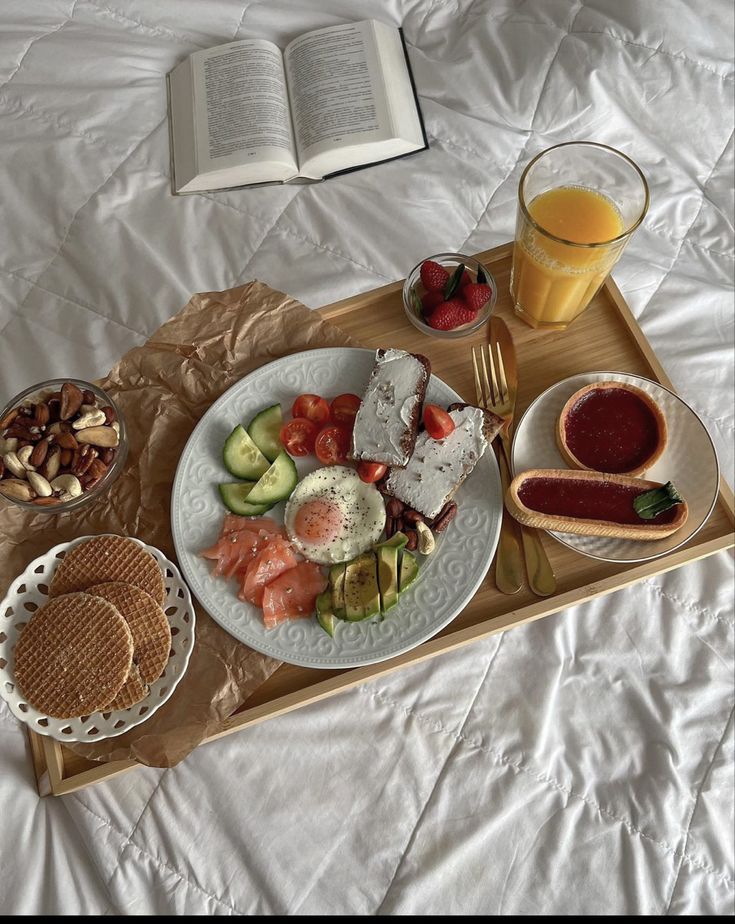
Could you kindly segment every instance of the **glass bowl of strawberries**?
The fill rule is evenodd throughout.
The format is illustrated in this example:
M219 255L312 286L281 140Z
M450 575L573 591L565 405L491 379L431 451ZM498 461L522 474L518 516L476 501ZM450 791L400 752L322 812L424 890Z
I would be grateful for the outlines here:
M423 260L415 266L406 279L403 288L403 298L405 313L413 325L424 333L441 338L454 339L469 335L476 331L488 321L496 302L497 288L491 273L474 258L459 253L441 253Z

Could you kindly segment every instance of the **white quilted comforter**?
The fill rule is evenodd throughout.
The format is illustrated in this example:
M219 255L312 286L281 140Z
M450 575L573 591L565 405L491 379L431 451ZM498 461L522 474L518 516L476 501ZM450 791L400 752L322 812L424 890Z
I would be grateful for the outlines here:
M648 4L610 0L249 0L3 0L0 12L0 396L50 375L96 376L178 310L195 291L226 288L256 277L315 306L400 278L422 255L447 249L475 252L512 238L519 171L536 151L561 140L594 139L620 147L641 164L652 185L652 207L614 276L679 390L702 416L715 439L728 481L733 474L733 9L729 0ZM6 913L253 913L728 914L733 909L733 565L721 555L470 647L205 747L172 771L143 770L63 799L37 798L23 729L0 707L1 758L0 908ZM163 75L190 51L251 34L284 41L309 28L373 16L404 26L430 139L430 152L313 187L263 189L175 199L170 194Z

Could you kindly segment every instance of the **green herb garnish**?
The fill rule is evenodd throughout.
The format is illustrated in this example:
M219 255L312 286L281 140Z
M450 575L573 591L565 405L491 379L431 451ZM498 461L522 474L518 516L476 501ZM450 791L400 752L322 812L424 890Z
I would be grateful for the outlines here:
M464 263L460 263L457 267L445 286L444 294L444 298L446 301L450 300L459 289L465 267Z
M423 307L422 302L415 289L412 287L410 291L411 295L411 300L412 306L414 310L419 318L423 318Z
M477 284L487 284L487 277L482 267L478 265L477 276Z
M636 512L642 519L647 520L653 519L673 506L684 503L684 500L671 482L667 482L663 487L650 490L638 495L633 501L633 505Z

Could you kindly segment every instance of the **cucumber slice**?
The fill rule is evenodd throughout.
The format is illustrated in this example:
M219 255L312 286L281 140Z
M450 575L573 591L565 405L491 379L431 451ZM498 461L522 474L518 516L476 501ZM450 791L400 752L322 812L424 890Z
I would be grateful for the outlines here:
M248 434L262 453L270 462L274 461L283 449L279 436L283 421L280 403L276 404L262 411L254 417L247 429Z
M273 506L269 504L253 504L247 499L255 486L255 482L239 482L237 483L220 484L218 488L222 499L226 507L233 513L246 516L258 516L267 512Z
M289 497L298 482L297 470L294 462L286 452L282 451L252 489L248 499L251 504L267 504L271 506L276 503Z
M268 461L242 426L237 425L225 442L223 452L223 460L226 468L233 475L240 478L251 480L255 480L261 477L268 469Z

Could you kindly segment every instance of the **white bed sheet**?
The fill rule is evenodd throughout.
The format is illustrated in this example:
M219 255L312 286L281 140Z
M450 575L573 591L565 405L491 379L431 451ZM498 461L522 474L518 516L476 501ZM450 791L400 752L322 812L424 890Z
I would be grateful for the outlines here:
M97 376L178 310L194 291L225 288L256 277L315 306L400 278L422 255L447 249L475 252L512 237L519 171L534 153L559 140L594 139L622 148L640 163L652 184L652 207L614 276L678 389L703 417L717 445L727 479L733 481L733 13L729 0L643 4L607 0L528 2L505 0L207 0L2 0L0 18L0 395L51 375ZM205 747L172 771L144 770L62 799L37 798L24 732L0 707L1 762L0 907L6 913L415 913L592 914L733 913L733 563L723 554L446 656ZM430 140L430 152L313 187L279 188L171 198L163 75L193 49L255 34L283 42L308 28L372 16L404 26Z

